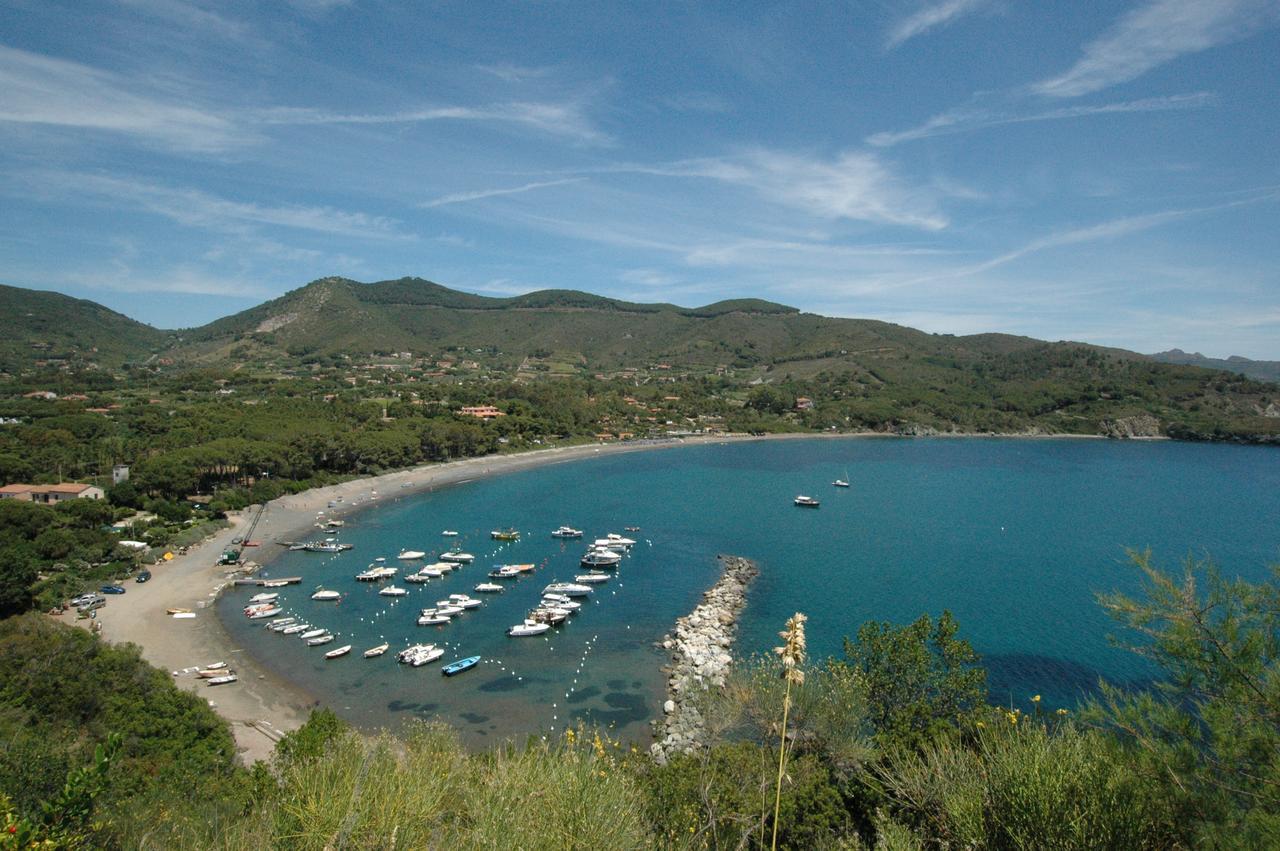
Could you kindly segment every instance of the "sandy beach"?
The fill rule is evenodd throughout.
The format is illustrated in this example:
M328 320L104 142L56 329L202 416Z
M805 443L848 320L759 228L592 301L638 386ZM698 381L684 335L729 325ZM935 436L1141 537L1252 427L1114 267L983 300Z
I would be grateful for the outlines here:
M231 723L241 757L247 763L269 758L278 737L302 724L317 700L290 683L260 669L223 628L212 607L221 590L244 573L216 563L220 555L245 528L257 512L255 506L230 517L233 525L166 563L151 567L153 578L145 584L126 583L127 594L110 597L97 616L103 638L116 643L134 642L149 662L175 674L174 683L208 700L217 712ZM379 501L471 480L597 456L751 439L745 436L716 436L664 441L594 444L474 458L423 466L329 486L279 498L267 504L252 537L263 545L245 550L244 557L264 565L282 550L273 542L318 538L317 519L339 518L377 505ZM237 683L211 688L194 675L194 668L222 661L240 677ZM166 613L170 608L190 609L196 617L177 620ZM68 614L66 621L87 625Z

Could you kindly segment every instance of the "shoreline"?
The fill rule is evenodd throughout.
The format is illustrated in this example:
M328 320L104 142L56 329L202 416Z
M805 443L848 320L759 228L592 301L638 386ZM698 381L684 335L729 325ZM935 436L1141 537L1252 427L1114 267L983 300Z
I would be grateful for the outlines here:
M322 701L294 682L263 667L249 649L239 647L218 618L213 605L233 578L250 575L241 567L216 564L218 556L240 535L255 506L228 517L232 525L190 548L187 553L152 567L153 580L143 585L128 584L130 593L112 598L95 619L105 640L138 645L145 660L174 674L175 684L205 699L231 725L241 757L246 764L270 758L276 741L285 733L298 728ZM913 438L917 436L864 432L816 433L795 432L764 435L696 435L665 440L576 445L434 463L316 488L278 498L266 504L253 536L263 542L254 575L272 563L281 550L273 550L276 541L317 534L317 520L346 518L397 498L492 476L602 456L725 443L804 439ZM223 660L238 673L239 682L211 690L186 669ZM971 434L949 433L925 437L976 437L1030 439L1107 439L1097 435ZM165 614L168 608L190 608L197 617L178 620ZM73 625L88 626L67 613L60 618Z

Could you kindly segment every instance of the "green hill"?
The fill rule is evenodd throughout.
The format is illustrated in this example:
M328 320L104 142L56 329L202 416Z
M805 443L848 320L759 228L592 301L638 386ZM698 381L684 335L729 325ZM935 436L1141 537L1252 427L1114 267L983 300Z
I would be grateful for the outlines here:
M144 360L168 345L170 334L138 322L94 302L52 292L0 285L0 314L5 317L5 332L0 338L0 370L11 371L42 362L81 364L96 363L105 366L116 366L130 360Z

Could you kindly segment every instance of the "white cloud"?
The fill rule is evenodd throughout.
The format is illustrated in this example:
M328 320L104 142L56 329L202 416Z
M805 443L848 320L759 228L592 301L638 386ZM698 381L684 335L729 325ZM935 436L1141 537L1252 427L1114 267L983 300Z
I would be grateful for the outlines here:
M424 208L433 208L453 204L524 193L538 189L576 183L587 180L583 177L529 183L515 187L456 193L445 195L418 205Z
M1032 92L1053 97L1077 97L1137 78L1151 69L1184 55L1198 52L1243 38L1275 22L1280 6L1275 0L1151 0L1123 16L1103 34L1085 46L1082 56L1073 67L1062 74L1032 85Z
M115 74L81 64L8 47L0 47L0 122L68 127L125 134L176 149L204 152L218 152L253 140L229 118L214 112L184 105L169 97L140 94L137 85Z
M79 196L94 195L163 216L183 225L243 234L247 225L266 225L366 239L404 239L409 237L399 231L396 220L359 212L349 212L325 206L295 205L269 205L229 200L198 189L177 188L149 182L101 175L65 172L46 172L33 176L41 187Z
M895 24L891 29L886 40L887 47L891 49L910 39L923 34L937 27L945 25L962 16L973 12L989 4L990 0L943 0L928 5Z
M505 123L528 127L547 134L568 137L590 144L606 144L611 141L606 134L596 128L578 103L510 102L481 106L444 106L388 113L354 114L307 108L283 107L261 110L256 113L257 119L265 124L300 125L348 124L397 124L448 120Z
M1218 99L1212 92L1195 92L1183 94L1088 106L1065 107L1021 115L962 108L940 113L918 126L904 131L876 133L866 139L869 144L879 147L887 147L905 142L943 135L957 134L996 126L1071 119L1105 115L1198 109L1213 105Z

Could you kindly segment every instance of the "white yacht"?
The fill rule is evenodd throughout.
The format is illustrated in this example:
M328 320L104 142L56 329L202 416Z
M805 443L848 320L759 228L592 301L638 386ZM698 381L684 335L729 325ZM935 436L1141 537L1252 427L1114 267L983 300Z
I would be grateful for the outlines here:
M636 544L635 540L613 533L608 533L605 538L597 539L593 542L593 546L597 548L604 548L614 550L627 550Z
M543 589L543 595L552 594L561 594L570 597L578 597L590 595L593 589L586 585L563 582L556 582L550 584Z
M546 632L552 627L547 623L542 623L532 620L527 619L521 624L510 627L507 632L509 636L517 637L538 635Z
M805 495L797 495L793 501L796 506L803 507L819 507L820 503L818 499Z
M408 594L408 590L404 588L393 585L391 585L381 589L378 593L382 596L395 597L403 596Z
M340 592L333 590L319 589L311 595L311 599L319 601L335 601L339 600L341 596Z
M469 564L475 560L475 555L457 551L451 551L440 556L440 561L458 564Z
M459 533L453 530L445 530L440 533L444 537L457 537Z
M406 549L401 551L396 558L403 560L414 560L424 558L426 554L424 551L410 550Z
M611 578L611 574L600 572L594 572L586 574L580 574L575 576L575 581L580 584L598 584L606 582Z
M581 604L562 594L543 594L542 601L543 605L551 606L561 608L571 612L575 612L580 609Z
M575 539L583 537L583 532L568 526L561 526L551 533L551 537L563 539Z
M479 593L499 593L505 590L504 586L497 583L487 582L476 585L473 590Z
M426 645L413 645L397 653L397 661L415 667L419 667L444 656L444 650L432 644Z
M435 609L424 609L417 620L417 625L422 626L443 625L451 622L450 616L440 613Z
M591 567L595 568L606 567L615 567L621 562L622 557L621 553L608 549L591 549L581 559L580 564L585 567Z
M482 601L471 597L465 594L456 593L449 595L450 604L463 608L464 610L476 608L483 605Z
M456 604L454 601L446 599L436 602L435 610L437 614L444 615L451 617L460 614L464 611L463 607Z

